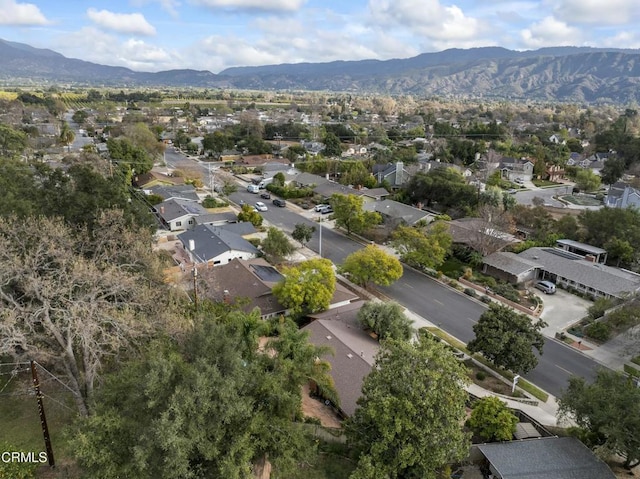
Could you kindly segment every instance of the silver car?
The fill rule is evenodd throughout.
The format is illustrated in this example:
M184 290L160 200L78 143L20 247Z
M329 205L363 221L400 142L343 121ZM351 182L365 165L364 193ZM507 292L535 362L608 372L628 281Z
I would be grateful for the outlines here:
M535 282L535 286L536 288L542 291L546 294L554 294L556 291L556 285L553 283L549 281L543 280Z

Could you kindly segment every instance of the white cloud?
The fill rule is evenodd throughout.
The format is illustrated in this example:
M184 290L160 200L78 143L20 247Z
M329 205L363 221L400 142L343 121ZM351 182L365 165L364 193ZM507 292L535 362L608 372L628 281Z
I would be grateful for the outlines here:
M581 45L583 37L581 30L571 27L564 22L558 20L551 16L547 16L542 21L532 24L529 28L522 30L521 35L522 40L526 47L531 48L537 48L554 46Z
M599 25L615 25L630 24L640 19L640 10L637 0L548 0L545 2L552 7L555 16L561 20L571 23L579 23Z
M102 28L122 33L143 35L146 36L151 36L156 34L156 30L145 18L142 14L138 13L125 14L112 12L105 10L98 10L91 8L87 10L88 18Z
M47 25L49 22L36 5L29 3L18 3L14 0L0 0L0 24L7 25L25 26L26 25Z
M179 16L178 15L178 7L182 4L176 0L131 0L131 4L137 7L141 7L150 3L159 3L162 9L170 14L175 17Z
M415 34L436 41L463 41L472 39L481 35L483 28L478 19L466 16L458 6L442 6L439 0L369 0L369 6L372 22L381 26L396 27L403 29L409 29Z
M78 31L62 35L57 38L52 48L68 57L77 58L105 65L126 67L136 71L157 71L183 67L183 61L179 56L160 47L150 44L138 39L129 39L122 41L119 37L102 31L94 27L85 27Z
M239 10L249 9L253 10L276 11L298 11L307 0L190 0L190 3L206 7Z
M640 36L637 32L635 33L624 31L616 34L615 36L611 37L604 38L601 46L605 47L616 48L621 48L640 49Z

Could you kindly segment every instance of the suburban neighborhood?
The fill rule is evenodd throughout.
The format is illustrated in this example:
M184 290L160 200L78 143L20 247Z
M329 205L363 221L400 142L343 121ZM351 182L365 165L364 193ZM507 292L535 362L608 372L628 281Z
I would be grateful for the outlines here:
M69 104L64 94L46 95L47 105L23 93L0 104L0 140L5 194L1 228L4 245L2 365L34 353L45 377L58 379L54 407L80 419L75 439L65 439L65 462L56 470L71 474L107 469L142 478L124 461L128 445L97 453L120 437L142 444L146 474L159 470L174 441L184 441L184 456L174 458L187 472L191 461L208 465L212 477L232 467L220 459L205 459L215 449L252 477L297 478L318 459L335 460L341 477L370 468L387 477L602 479L633 471L640 458L636 437L640 375L640 213L637 209L640 187L640 120L635 110L605 107L580 113L561 106L422 102L351 95L336 95L217 92L227 100L195 95L180 101L156 93L130 92L113 102L108 91L90 90ZM53 263L68 276L53 278L48 271ZM315 460L299 459L316 448L320 451ZM414 466L397 458L416 455ZM427 467L432 454L444 461ZM122 419L114 419L122 401Z

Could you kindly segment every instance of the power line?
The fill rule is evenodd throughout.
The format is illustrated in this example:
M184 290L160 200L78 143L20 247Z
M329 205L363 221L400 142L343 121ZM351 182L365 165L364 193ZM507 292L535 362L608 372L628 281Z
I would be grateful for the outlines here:
M52 373L46 369L46 368L36 361L33 362L54 379L71 392L74 396L78 396L79 394L75 391L72 389L66 384Z

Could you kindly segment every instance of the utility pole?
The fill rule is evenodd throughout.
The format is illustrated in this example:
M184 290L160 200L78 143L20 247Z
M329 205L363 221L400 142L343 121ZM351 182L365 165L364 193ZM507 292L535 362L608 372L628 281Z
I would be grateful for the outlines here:
M318 221L319 223L319 255L322 259L322 217L320 216Z
M194 264L193 271L193 275L194 295L194 303L195 309L197 312L198 306L198 301L197 280L197 269L195 265Z
M45 413L44 406L42 399L43 397L40 390L35 361L31 360L30 364L34 389L38 405L39 414L44 438L48 461L50 467L55 467L55 462Z

